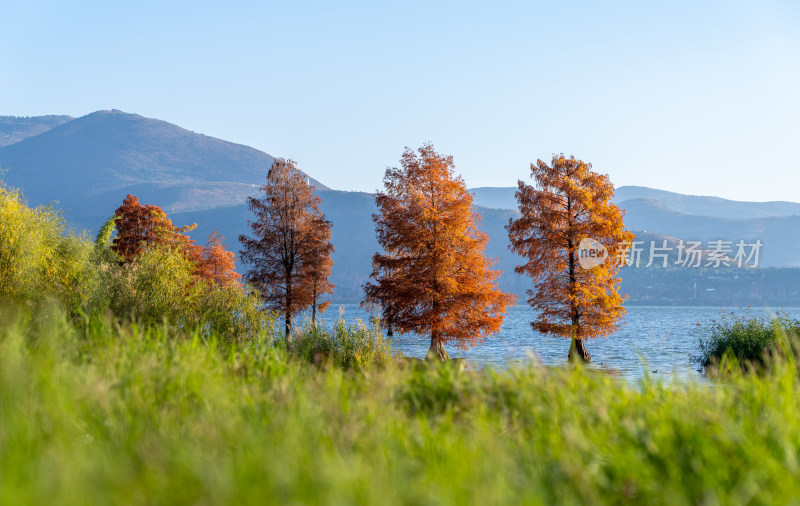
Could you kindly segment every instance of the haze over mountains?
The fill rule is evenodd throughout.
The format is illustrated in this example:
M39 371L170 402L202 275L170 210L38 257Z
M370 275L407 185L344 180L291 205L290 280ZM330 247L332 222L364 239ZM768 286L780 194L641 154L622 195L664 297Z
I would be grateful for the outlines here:
M194 238L201 243L215 229L224 234L230 249L238 251L237 235L248 232L246 197L257 193L257 186L262 183L274 157L256 149L192 132L166 122L114 110L100 111L78 118L51 116L28 118L0 117L0 164L6 184L22 189L30 204L39 205L56 201L68 220L78 228L96 231L130 192L143 202L162 206L176 224L198 223ZM795 245L800 232L800 204L788 202L741 202L712 197L685 195L643 187L628 186L617 188L615 202L626 211L625 222L644 242L666 240L675 245L679 239L707 242L715 239L762 241L760 267L800 267L800 250ZM370 272L371 255L378 249L371 216L375 209L372 194L333 190L311 177L322 199L322 210L333 223L334 263L332 279L339 298L359 298L361 287ZM521 259L507 249L508 242L504 227L515 212L514 188L472 188L482 221L480 227L490 235L487 255L498 259L498 268L504 271L500 286L521 295L530 283L512 272ZM653 281L647 281L651 286L641 286L642 298L653 292ZM520 178L528 180L528 167L520 167Z

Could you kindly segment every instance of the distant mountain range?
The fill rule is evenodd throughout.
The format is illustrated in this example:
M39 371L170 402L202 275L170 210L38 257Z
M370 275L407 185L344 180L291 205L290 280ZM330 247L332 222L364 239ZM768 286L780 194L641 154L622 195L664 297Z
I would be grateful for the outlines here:
M64 123L75 119L70 116L65 116L47 115L49 116L31 117L0 116L0 148L13 144L30 137L36 136Z
M256 149L199 134L159 120L114 110L100 111L79 118L52 116L26 118L0 117L0 164L6 184L21 188L31 205L55 202L75 228L95 231L110 216L129 192L166 210L176 224L198 223L193 237L201 243L215 229L224 234L230 249L238 251L238 235L249 232L246 196L256 194L274 157ZM644 260L648 258L650 240L660 246L665 239L673 247L681 240L762 240L761 267L800 267L800 249L796 237L800 236L800 204L788 202L741 202L712 197L686 195L638 186L625 186L616 189L615 202L626 211L625 225L636 232L645 247ZM623 289L640 301L654 300L667 301L674 293L678 302L705 296L710 301L765 299L800 297L788 280L796 275L763 276L731 274L717 275L708 270L677 274L669 269L623 270ZM369 193L332 190L314 178L308 178L322 197L322 210L333 223L334 265L332 278L338 298L361 298L361 287L370 273L371 257L378 248L371 216L375 211L374 197ZM498 259L497 268L505 271L500 282L503 289L523 295L530 282L512 272L521 259L509 251L505 226L516 213L515 188L472 188L476 210L483 216L480 226L490 237L487 254ZM714 287L722 277L729 279L724 290ZM526 170L520 176L528 181Z
M59 121L30 118L20 122L8 117L0 118L0 135L22 137L22 125L27 125L29 134L48 125L53 127L35 135L30 135L0 149L0 167L4 170L6 183L23 189L30 202L36 204L58 201L71 221L81 227L92 229L97 227L97 219L104 215L110 215L128 193L137 194L142 201L156 203L169 212L197 210L241 204L264 180L273 157L258 150L189 131L166 122L113 110L100 111L75 119ZM311 183L322 189L327 188L316 180Z
M800 215L800 203L778 201L768 202L746 202L723 199L718 197L687 195L640 186L622 186L615 189L614 203L620 204L630 200L645 199L656 201L665 208L677 213L701 216L705 216L732 219L743 219ZM475 203L485 207L509 209L517 209L515 197L516 187L481 187L471 189L475 196ZM530 183L529 178L525 177L523 181Z

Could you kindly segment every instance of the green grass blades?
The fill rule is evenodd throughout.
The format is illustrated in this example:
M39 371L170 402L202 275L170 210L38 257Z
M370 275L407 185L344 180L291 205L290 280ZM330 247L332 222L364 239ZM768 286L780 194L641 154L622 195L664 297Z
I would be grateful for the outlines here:
M790 318L784 313L778 313L770 317L752 314L749 310L739 313L723 312L722 317L706 327L700 327L701 336L699 344L700 355L694 360L713 374L720 372L743 370L764 370L772 366L774 361L782 362L786 360L794 361L800 353L798 338L800 334L800 321Z
M529 367L458 374L452 367L401 367L388 360L382 367L347 367L340 358L322 367L310 366L306 355L294 355L267 339L242 343L207 338L161 326L120 325L103 317L89 317L78 328L57 314L36 320L6 317L0 327L0 504L399 504L787 504L800 495L800 387L794 367L774 367L769 374L731 376L725 384L645 381L635 385L588 369ZM358 329L326 329L358 339Z

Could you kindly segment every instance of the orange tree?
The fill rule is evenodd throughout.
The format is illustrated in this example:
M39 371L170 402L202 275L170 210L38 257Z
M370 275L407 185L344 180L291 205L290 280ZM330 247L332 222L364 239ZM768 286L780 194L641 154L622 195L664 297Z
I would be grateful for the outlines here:
M551 166L540 160L531 165L531 174L537 185L532 186L520 181L516 196L521 217L510 220L507 227L512 249L527 261L514 269L517 273L531 276L536 290L528 290L528 302L539 313L532 325L535 330L571 339L569 359L578 358L588 362L591 358L584 345L584 339L607 336L615 330L617 321L624 313L623 302L627 297L619 294L618 265L614 262L626 244L634 239L634 235L624 228L622 211L611 202L614 189L607 176L592 172L590 163L559 155L553 156ZM594 249L593 260L581 268L579 254L587 254ZM584 239L590 248L578 249Z
M316 326L317 318L317 311L324 312L330 304L330 300L320 303L319 299L324 294L333 292L334 286L329 280L333 263L331 257L334 248L330 242L332 232L330 226L320 226L314 231L309 240L307 246L303 249L302 262L307 268L305 273L303 290L311 291L312 324Z
M453 157L440 155L429 144L419 148L418 155L407 147L401 158L402 168L387 169L384 180L385 190L376 195L377 213L374 217L378 240L384 252L374 254L372 280L365 285L365 303L381 305L386 325L402 332L413 332L431 336L428 357L443 360L449 358L443 344L451 342L463 349L498 331L504 318L506 306L514 301L514 297L499 290L496 284L500 271L490 270L493 263L482 254L489 238L475 226L480 216L471 210L472 199L462 179L453 175Z
M322 292L330 293L334 287L326 280L330 270L330 254L334 250L329 241L331 234L331 224L318 209L319 199L303 174L296 169L293 161L279 158L275 160L267 176L267 183L259 188L264 193L262 198L249 197L249 206L257 219L249 222L254 237L243 235L239 238L243 246L240 258L251 267L244 277L260 291L268 308L284 313L286 337L290 337L292 316L315 304L315 298Z
M115 213L114 222L117 234L112 243L111 249L118 255L123 264L137 259L146 249L156 246L169 248L180 252L193 266L193 275L220 285L227 281L237 281L241 276L235 272L234 254L225 250L221 242L222 238L217 232L211 234L206 247L198 245L183 233L193 230L196 224L177 228L160 207L151 205L142 205L137 197L129 194ZM104 242L103 236L110 235L111 230L103 230L98 236L98 241Z

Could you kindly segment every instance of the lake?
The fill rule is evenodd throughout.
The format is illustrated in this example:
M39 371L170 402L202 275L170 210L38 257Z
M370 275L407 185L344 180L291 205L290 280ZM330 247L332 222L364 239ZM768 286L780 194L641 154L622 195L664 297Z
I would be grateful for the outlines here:
M720 307L626 306L627 313L616 333L606 338L588 340L586 346L593 359L590 367L604 369L630 379L637 379L647 373L653 376L671 378L676 375L683 378L702 377L690 359L699 353L698 341L701 335L699 325L706 326L723 314ZM516 306L508 309L504 323L499 333L487 339L481 344L465 351L458 350L451 346L445 346L451 356L466 357L469 368L503 368L511 364L526 363L533 357L547 365L565 364L570 342L566 339L548 336L532 330L530 324L536 313L528 306ZM361 309L357 303L333 304L320 318L321 324L330 325L342 316L348 323L357 319L368 322L371 314ZM392 348L408 356L424 358L430 343L429 339L413 335L394 334ZM800 307L783 308L724 308L727 313L733 312L737 314L747 311L755 316L771 314L778 310L800 319Z

